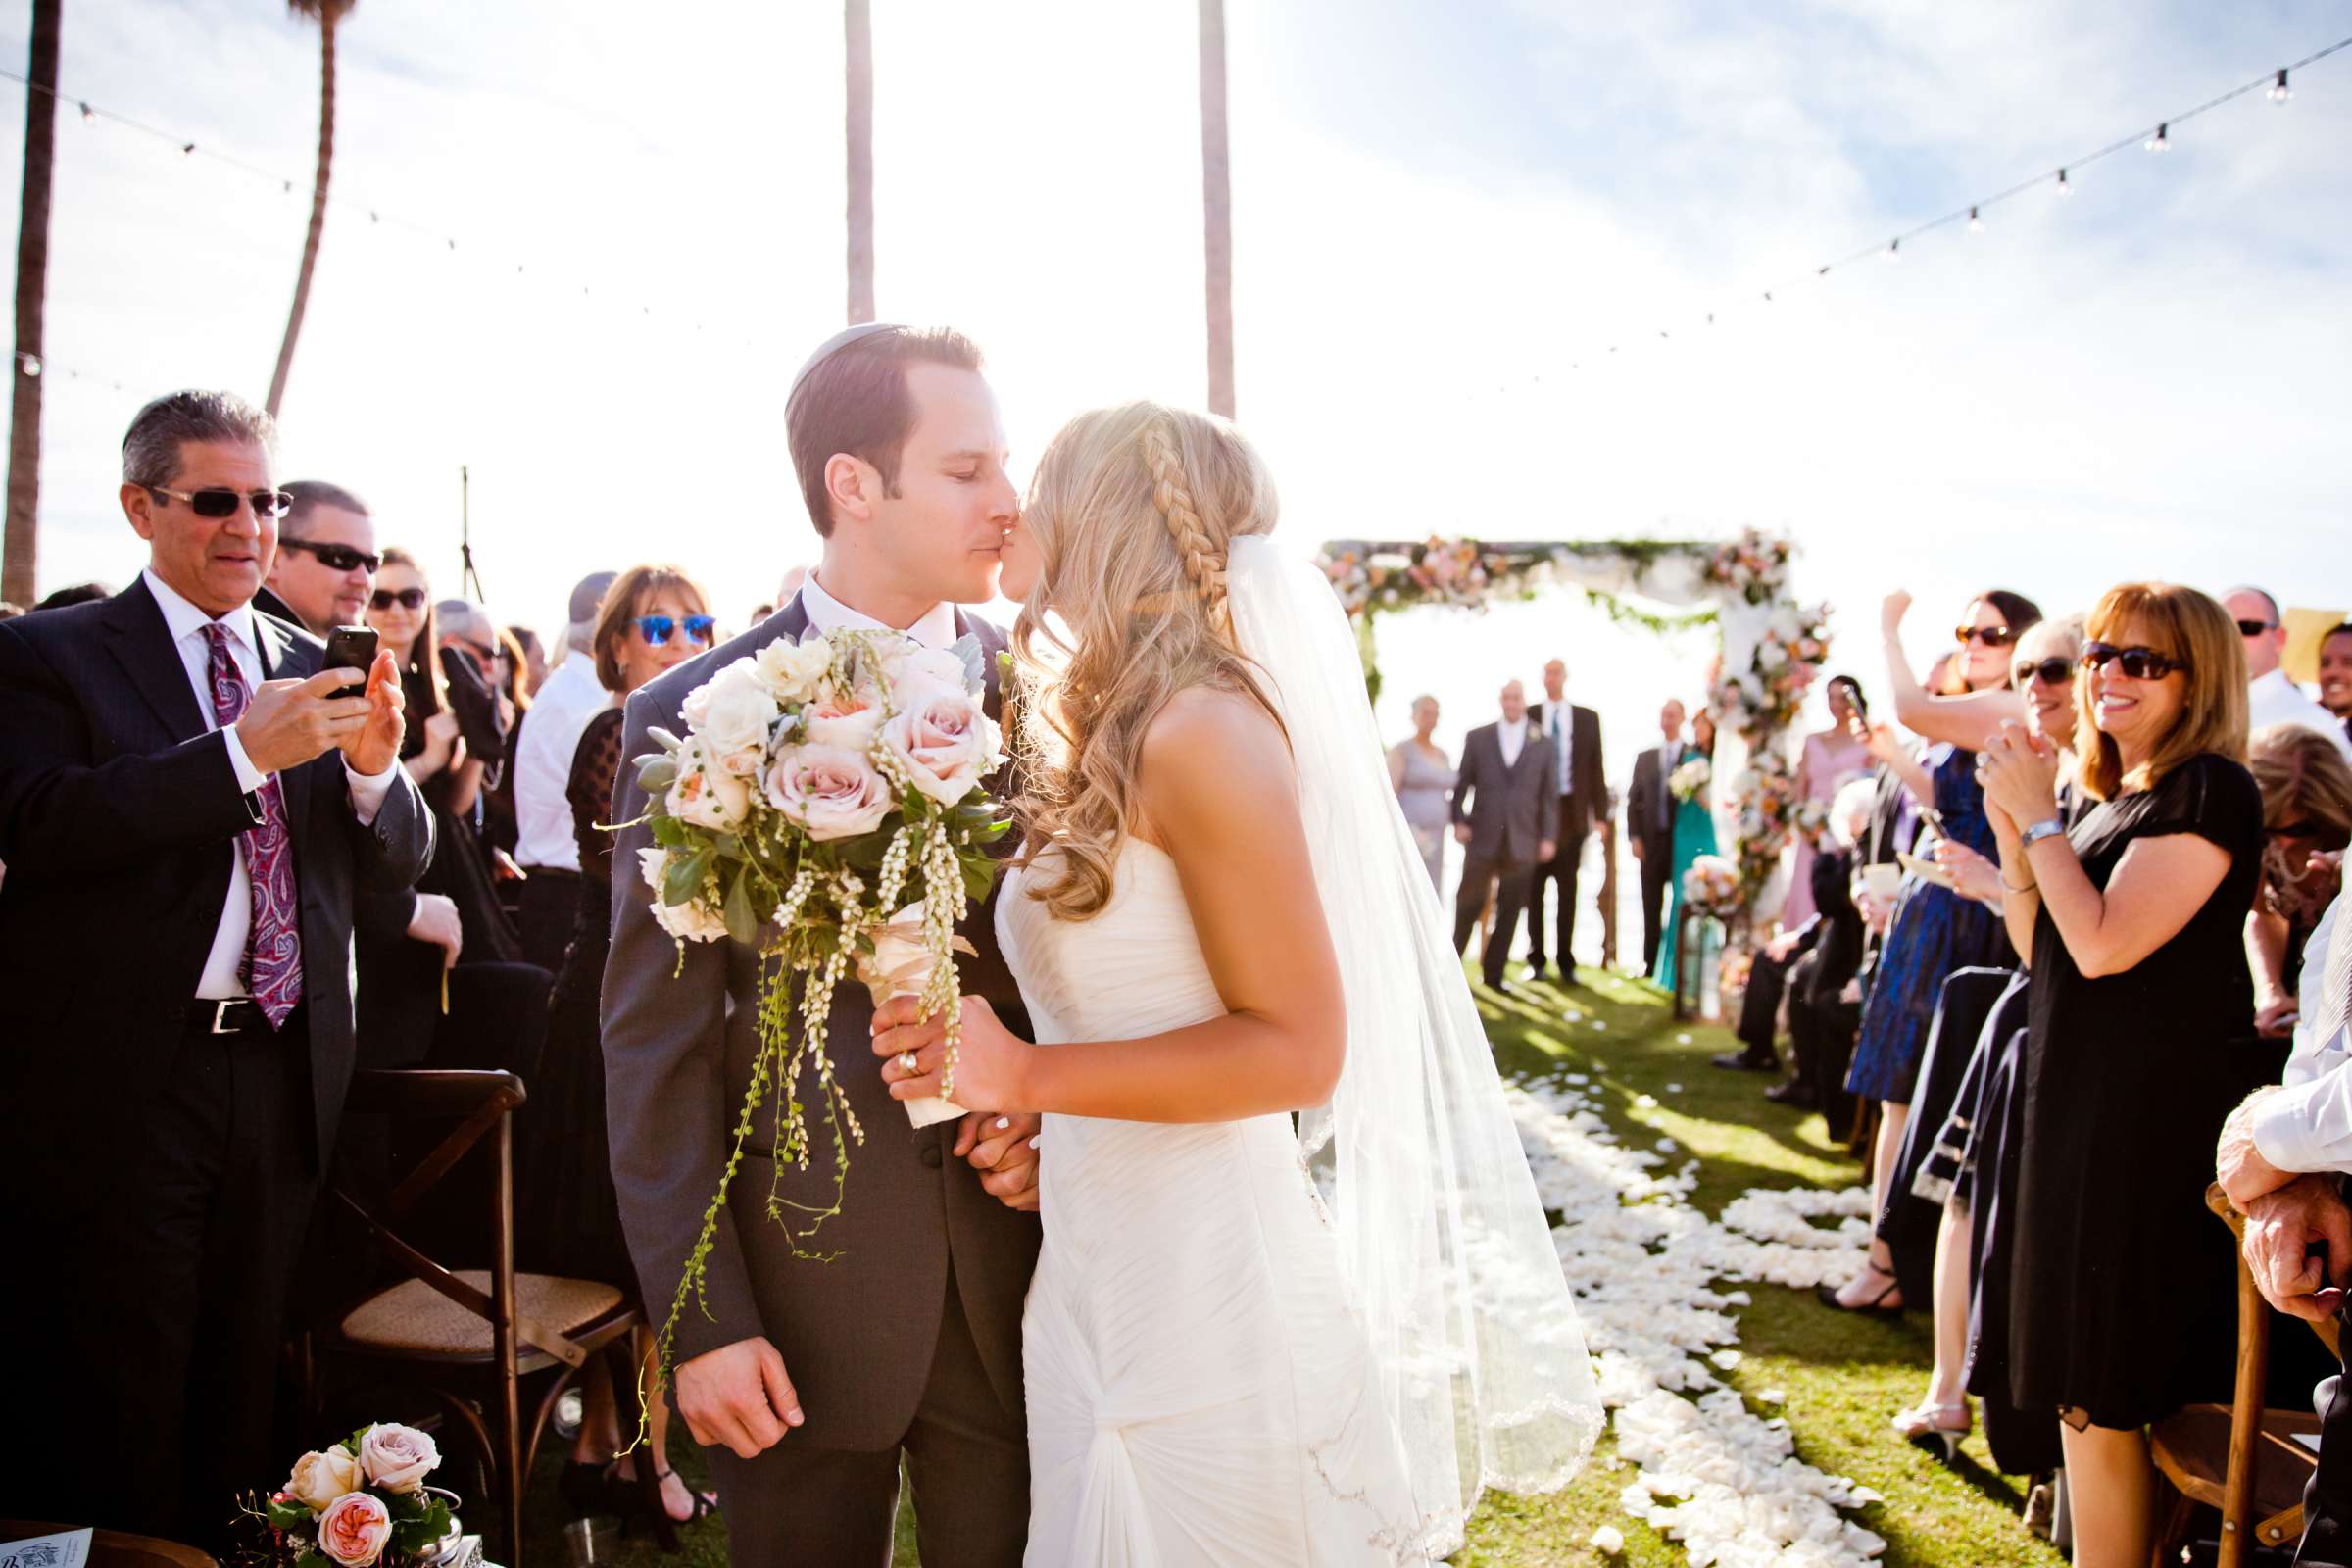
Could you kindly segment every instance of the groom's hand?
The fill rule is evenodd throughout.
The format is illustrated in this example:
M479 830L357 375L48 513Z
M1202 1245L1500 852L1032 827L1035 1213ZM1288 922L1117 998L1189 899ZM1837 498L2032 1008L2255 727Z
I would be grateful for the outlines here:
M805 1421L800 1402L779 1352L764 1336L737 1342L679 1364L674 1373L677 1406L695 1440L702 1445L722 1444L741 1458L752 1460Z
M1034 1115L975 1113L965 1116L955 1151L981 1174L981 1188L1015 1210L1034 1211L1039 1207L1038 1174L1039 1168L1038 1137L1042 1119Z

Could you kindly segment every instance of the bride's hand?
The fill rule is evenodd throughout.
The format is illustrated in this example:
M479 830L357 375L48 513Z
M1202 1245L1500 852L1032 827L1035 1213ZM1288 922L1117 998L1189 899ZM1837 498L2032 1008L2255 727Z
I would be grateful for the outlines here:
M968 1111L1006 1113L1033 1109L1022 1102L1028 1057L1037 1048L1008 1032L983 998L965 995L961 1004L960 1038L952 1092L942 1079L946 1055L943 1018L921 1019L918 998L895 997L875 1011L873 1022L873 1050L883 1058L882 1075L891 1096L902 1101L946 1096Z

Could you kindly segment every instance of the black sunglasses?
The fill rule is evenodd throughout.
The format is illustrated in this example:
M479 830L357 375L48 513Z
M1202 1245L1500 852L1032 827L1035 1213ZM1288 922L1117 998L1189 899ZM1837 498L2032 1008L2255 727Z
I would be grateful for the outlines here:
M399 590L375 589L371 595L370 602L373 609L380 612L391 608L396 604L412 612L420 610L426 602L426 591L420 587L410 587Z
M710 641L715 618L707 614L685 616L682 621L667 615L648 615L633 617L632 624L638 628L646 643L657 646L663 645L670 641L675 630L682 628L692 642L707 644Z
M2071 681L2074 671L2073 662L2062 657L2050 657L2037 661L2020 661L2015 666L2013 679L2016 685L2022 686L2036 677L2046 685L2061 685Z
M2275 623L2258 619L2242 618L2235 621L2236 628L2243 637L2257 637L2277 628Z
M309 554L329 569L340 572L347 572L362 567L370 576L376 575L381 565L381 557L342 545L280 538L280 548L299 550Z
M2120 648L2098 641L2083 643L2080 657L2082 667L2094 670L2101 668L2111 661L2119 662L2125 675L2132 680L2162 680L2175 671L2185 672L2189 667L2187 663L2144 647Z
M2008 647L2015 639L2016 634L2006 624L1981 628L1966 626L1955 627L1955 640L1964 647L1973 642L1978 642L1988 648Z
M223 519L235 514L241 503L249 500L256 517L279 517L292 509L293 497L285 490L262 490L246 493L223 487L207 488L193 492L183 492L156 485L146 487L156 494L184 502L200 516L210 519Z

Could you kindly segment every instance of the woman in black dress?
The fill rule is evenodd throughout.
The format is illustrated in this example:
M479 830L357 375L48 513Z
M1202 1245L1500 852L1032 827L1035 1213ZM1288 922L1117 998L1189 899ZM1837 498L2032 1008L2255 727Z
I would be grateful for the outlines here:
M2211 597L2174 584L2128 584L2108 591L2088 617L2077 679L2079 787L2091 804L2068 830L2059 818L2055 749L2008 725L1987 746L1981 765L1999 849L2007 923L2033 967L2023 1082L2025 1131L2011 1294L2011 1387L2018 1406L2059 1413L2080 1568L2140 1568L2150 1559L2153 1475L2143 1428L2192 1399L2227 1396L2233 1346L2234 1249L2203 1205L2216 1141L2242 1080L2229 1054L2249 1032L2253 996L2242 939L2264 854L2261 796L2243 762L2247 742L2246 664L2234 622Z
M581 871L581 898L571 938L551 998L549 1033L523 1120L523 1181L517 1236L536 1271L610 1284L635 1297L637 1285L618 1215L609 1154L599 1004L614 887L611 808L622 744L622 706L628 692L712 646L713 628L702 589L676 567L641 565L622 573L609 589L598 616L594 645L599 679L615 700L590 719L575 752L567 784ZM584 1372L584 1416L563 1488L576 1514L607 1511L617 1493L603 1480L621 1443L615 1392L600 1359ZM657 1393L650 1400L649 1449L666 1511L676 1523L699 1517L714 1505L679 1481L667 1457L668 1405ZM634 866L622 868L619 896L648 896ZM648 1333L638 1348L648 1389L659 1375Z

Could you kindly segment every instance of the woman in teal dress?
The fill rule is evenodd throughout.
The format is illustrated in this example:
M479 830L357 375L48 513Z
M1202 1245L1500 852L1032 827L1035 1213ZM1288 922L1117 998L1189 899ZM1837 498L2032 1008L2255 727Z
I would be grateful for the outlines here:
M1676 990L1685 876L1699 856L1719 853L1711 807L1711 782L1690 798L1676 801L1673 834L1672 873L1668 883L1663 934L1652 979L1671 993ZM1716 735L1713 721L1703 710L1691 721L1692 741L1682 749L1681 763L1712 760Z

